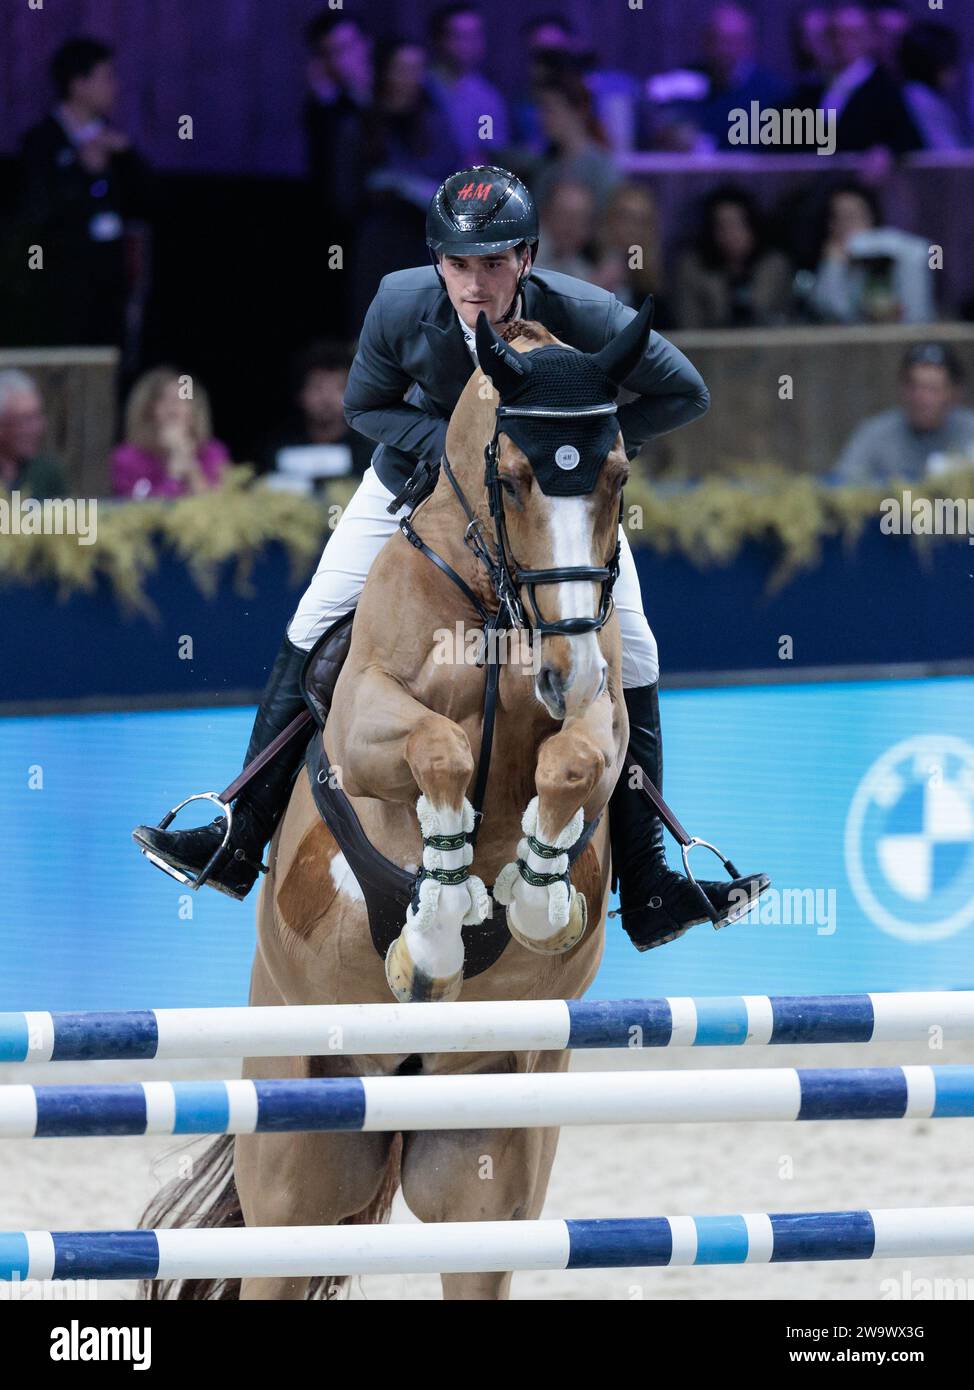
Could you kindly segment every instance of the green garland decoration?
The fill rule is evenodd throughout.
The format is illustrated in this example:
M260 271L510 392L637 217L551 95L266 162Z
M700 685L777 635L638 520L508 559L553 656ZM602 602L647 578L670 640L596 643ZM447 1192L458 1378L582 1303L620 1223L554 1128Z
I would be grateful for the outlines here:
M221 567L230 561L234 563L234 583L239 593L251 593L250 578L255 558L269 543L278 542L287 550L293 583L305 576L319 557L329 531L355 488L353 480L331 485L321 501L252 485L254 473L248 465L228 469L218 488L178 500L98 501L96 542L83 546L74 535L0 535L0 579L23 584L54 583L60 599L78 591L92 592L100 580L107 580L122 608L154 618L155 610L144 589L147 578L157 567L161 551L169 550L183 560L200 592L209 597L216 592Z
M768 551L770 566L766 592L777 592L802 570L814 567L820 559L823 542L837 536L851 550L867 525L880 526L882 501L909 492L914 500L923 499L933 502L946 497L969 499L969 515L974 523L974 471L968 461L959 461L948 473L918 482L892 481L880 486L828 486L813 475L795 475L772 463L741 463L737 477L710 478L692 487L667 492L653 487L640 478L633 478L625 489L625 526L633 548L645 545L659 554L681 553L701 570L730 564L747 544L759 544ZM930 544L943 539L968 539L968 531L941 538L912 531L909 539L921 554L928 553Z
M210 597L216 591L221 568L232 561L236 590L247 593L255 558L273 541L286 547L295 584L308 574L356 486L354 478L331 483L319 499L277 492L255 483L250 466L229 468L219 488L175 501L99 502L96 543L82 546L73 535L0 534L0 582L54 584L59 597L93 589L105 579L123 609L154 616L144 585L165 549L181 558L201 592ZM634 476L626 490L626 528L632 545L665 554L680 553L701 569L730 564L748 543L766 547L770 557L769 590L778 590L801 570L816 565L824 541L838 536L851 547L867 525L879 525L881 500L909 490L915 499L970 498L974 508L974 473L967 464L936 479L866 488L827 487L810 475L795 476L772 464L742 466L740 478L710 478L688 489L668 491ZM922 548L934 538L914 534L911 542Z

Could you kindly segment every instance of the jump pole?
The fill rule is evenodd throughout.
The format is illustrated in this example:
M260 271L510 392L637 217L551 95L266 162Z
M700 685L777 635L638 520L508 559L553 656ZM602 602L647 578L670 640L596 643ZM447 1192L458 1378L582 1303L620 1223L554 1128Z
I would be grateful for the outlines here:
M0 1233L0 1279L189 1279L416 1273L448 1273L595 1268L624 1268L941 1257L974 1255L974 1206L958 1207L598 1220L560 1220L415 1224L78 1232L19 1231Z
M141 1083L67 1086L0 1086L0 1138L325 1131L395 1131L515 1128L568 1125L869 1119L935 1119L974 1116L974 1065L831 1069L750 1069L449 1075Z
M553 1000L398 1004L322 1005L196 1009L167 1009L101 1013L0 1012L0 1062L176 1059L259 1056L352 1055L477 1051L849 1043L957 1041L974 1039L974 990L810 996L679 997L624 1001Z

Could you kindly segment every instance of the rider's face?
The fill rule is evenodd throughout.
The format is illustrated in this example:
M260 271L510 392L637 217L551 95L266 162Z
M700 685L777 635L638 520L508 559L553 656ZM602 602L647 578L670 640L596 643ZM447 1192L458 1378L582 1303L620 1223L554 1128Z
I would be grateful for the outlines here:
M471 328L475 328L479 313L484 310L492 323L497 323L508 310L514 296L519 275L527 268L530 253L526 250L519 255L514 247L506 251L484 256L441 256L440 265L449 298L464 323Z

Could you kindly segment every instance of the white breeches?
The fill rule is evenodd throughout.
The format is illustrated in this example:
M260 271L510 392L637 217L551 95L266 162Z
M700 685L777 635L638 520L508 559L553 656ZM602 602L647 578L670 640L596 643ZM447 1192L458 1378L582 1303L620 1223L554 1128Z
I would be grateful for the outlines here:
M341 517L323 553L320 563L288 626L288 635L293 645L308 651L326 627L348 612L356 604L371 565L386 540L395 532L399 517L407 512L405 507L393 516L385 509L393 496L370 467ZM659 675L657 645L644 613L635 561L625 534L620 527L620 570L613 592L622 634L622 686L631 688L654 683Z

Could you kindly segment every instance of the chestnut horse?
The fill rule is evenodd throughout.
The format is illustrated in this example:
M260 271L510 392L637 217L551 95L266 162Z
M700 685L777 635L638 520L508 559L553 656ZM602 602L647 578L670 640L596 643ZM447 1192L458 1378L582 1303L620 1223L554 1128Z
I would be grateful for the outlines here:
M373 845L411 874L423 866L419 889L384 963L372 943L362 889L315 805L308 775L300 774L272 846L258 909L258 941L250 992L251 1006L375 1002L390 998L492 1000L578 998L591 983L601 959L610 874L607 804L624 759L629 731L621 687L619 628L608 600L627 462L613 407L604 404L646 345L650 326L644 312L599 354L575 353L535 323L515 322L500 339L482 316L477 335L479 361L453 412L446 440L446 459L434 491L411 515L415 532L462 580L467 592L400 532L390 538L369 572L323 737L327 758ZM328 1224L386 1219L397 1187L415 1216L428 1222L535 1219L541 1213L559 1132L552 1130L258 1134L215 1140L192 1179L161 1195L150 1224ZM481 626L473 600L496 613L499 586L466 541L472 530L493 558L510 557L515 587L528 586L529 609L507 591L511 610L531 627L533 661L501 666L484 813L474 847L471 794L483 727L485 670L459 650L445 660L443 635ZM568 1052L247 1058L243 1075L256 1079L565 1070ZM491 967L465 979L462 926L481 922L492 908L485 883L506 906L511 939ZM300 1299L331 1295L341 1280L249 1277L241 1280L241 1298ZM547 472L504 429L516 416L530 425L554 415L559 473ZM509 1295L509 1272L443 1275L446 1299L500 1299ZM576 409L503 408L529 377L542 389L555 365ZM182 1286L178 1297L234 1297L236 1286L215 1281ZM603 430L600 458L583 457L594 436L573 429L596 419ZM585 847L568 868L568 849L597 821ZM559 481L582 464L589 468L587 479Z

